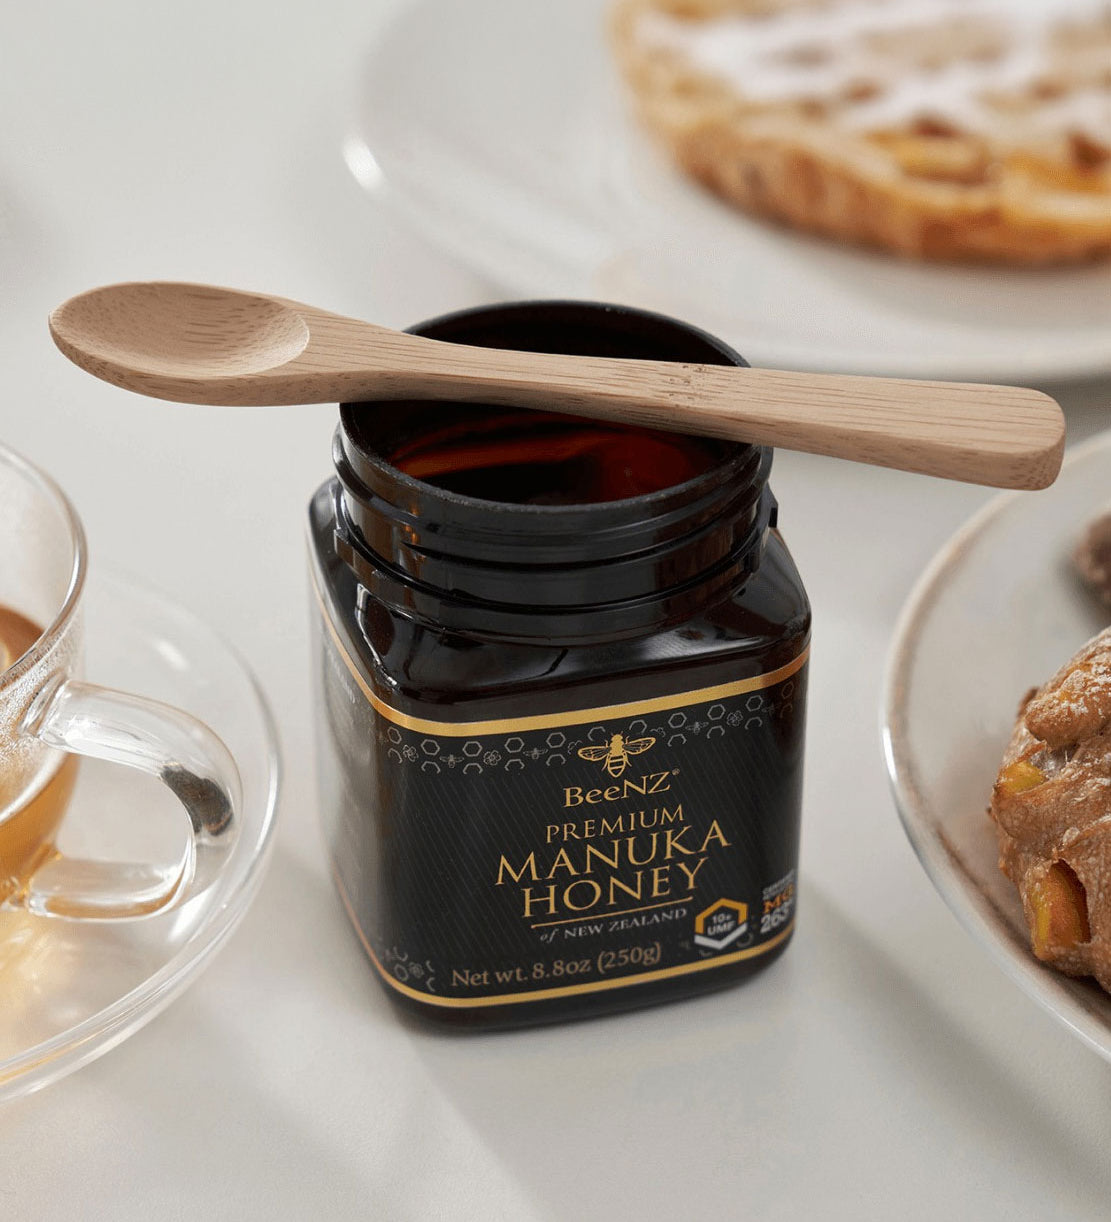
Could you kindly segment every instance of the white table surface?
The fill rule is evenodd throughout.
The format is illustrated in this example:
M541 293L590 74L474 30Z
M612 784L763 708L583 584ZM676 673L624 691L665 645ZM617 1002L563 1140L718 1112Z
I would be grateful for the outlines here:
M926 560L989 491L780 453L772 482L815 612L799 931L787 955L747 985L706 998L611 1019L513 1034L455 1037L428 1033L398 1019L376 984L330 884L315 811L302 513L311 491L327 476L334 408L239 411L159 405L96 383L55 354L44 323L51 306L97 282L173 277L262 288L397 326L502 295L378 212L351 180L338 154L359 57L397 0L323 0L295 7L250 0L101 0L9 5L0 42L0 438L54 472L79 506L93 543L93 563L131 570L221 627L253 665L279 719L286 771L275 854L257 903L209 969L173 1006L113 1052L48 1089L0 1108L0 1216L13 1219L298 1218L468 1219L811 1218L1105 1219L1111 1215L1111 1069L1023 996L957 925L912 857L888 793L879 742L878 706L884 659L899 608ZM1058 387L1074 443L1105 425L1111 383Z

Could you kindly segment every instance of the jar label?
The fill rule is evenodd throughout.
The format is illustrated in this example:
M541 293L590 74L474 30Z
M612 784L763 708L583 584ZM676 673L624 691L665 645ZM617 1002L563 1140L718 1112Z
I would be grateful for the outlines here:
M723 685L644 701L505 720L445 722L407 716L364 683L325 615L321 641L326 715L323 770L335 872L347 909L377 970L390 986L427 1004L455 1007L513 1004L627 986L720 967L767 953L790 936L795 916L806 651L777 671Z

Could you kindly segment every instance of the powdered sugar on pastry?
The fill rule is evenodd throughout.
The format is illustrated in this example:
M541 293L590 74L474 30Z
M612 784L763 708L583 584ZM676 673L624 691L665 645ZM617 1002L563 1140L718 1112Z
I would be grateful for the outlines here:
M807 230L920 258L995 261L1023 266L1111 258L1111 0L613 0L613 45L641 117L688 175L740 208Z
M799 2L689 21L659 10L643 14L636 35L647 48L670 50L686 59L691 69L722 80L753 104L806 100L835 106L840 124L862 131L878 131L929 120L1006 143L1028 143L1032 134L1055 138L1078 133L1102 147L1111 144L1111 4L1106 0L846 0L839 4ZM1091 30L1103 30L1104 38L1092 46Z
M1111 627L1098 635L1030 701L1025 710L1024 721L1031 734L1053 748L1079 742L1099 733L1111 722Z

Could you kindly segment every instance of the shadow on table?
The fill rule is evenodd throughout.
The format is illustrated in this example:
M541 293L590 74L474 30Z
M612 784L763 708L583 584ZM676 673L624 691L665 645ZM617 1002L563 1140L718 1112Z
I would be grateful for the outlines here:
M1035 1084L1037 1057L1032 1047L1007 1064L1008 1029L1002 1049L983 1046L896 963L851 924L827 896L807 885L799 933L785 957L740 988L638 1013L552 1028L485 1036L439 1036L411 1027L417 1051L441 1088L545 1218L796 1217L800 1201L829 1202L832 1217L855 1207L872 1217L906 1194L906 1218L929 1216L942 1207L955 1216L1047 1217L1055 1204L1071 1217L1103 1217L1110 1183L1102 1136L1111 1120L1110 1068L1044 1020L1053 1055L1075 1072L1090 1109L1086 1117L1049 1114ZM1019 1008L1027 1002L995 981L984 995ZM1065 1083L1053 1083L1054 1101L1060 1103ZM1032 1029L1020 1012L1017 1030Z
M326 876L281 851L244 926L213 967L217 988L195 989L126 1045L58 1086L68 1120L58 1127L52 1089L0 1112L0 1140L25 1194L68 1162L101 1167L97 1198L108 1201L126 1183L129 1201L218 1203L223 1216L366 1217L401 1222L480 1215L476 1202L532 1202L526 1217L579 1220L671 1217L796 1218L800 1202L830 1203L825 1216L883 1217L899 1191L902 1217L1103 1218L1111 1187L1102 1139L1111 1117L1111 1070L1055 1026L971 951L953 965L953 987L1002 1007L1000 1042L984 1041L984 1025L952 1017L970 1003L938 1003L813 884L805 885L800 931L786 956L744 985L699 999L610 1018L514 1033L443 1035L397 1015L375 980ZM1032 1032L1046 1039L1045 1061L1019 1041ZM273 1004L258 1012L259 980L273 990Z

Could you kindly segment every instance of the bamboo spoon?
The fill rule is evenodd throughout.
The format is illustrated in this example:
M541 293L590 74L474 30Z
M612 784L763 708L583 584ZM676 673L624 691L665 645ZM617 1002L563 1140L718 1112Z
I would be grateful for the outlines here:
M409 335L277 297L195 284L152 282L105 286L69 299L50 315L50 331L59 349L80 367L117 386L153 397L200 404L246 406L431 398L537 408L669 430L788 448L993 486L1044 488L1057 476L1064 446L1064 419L1056 402L1031 388L804 373L710 365L531 353L460 345Z

